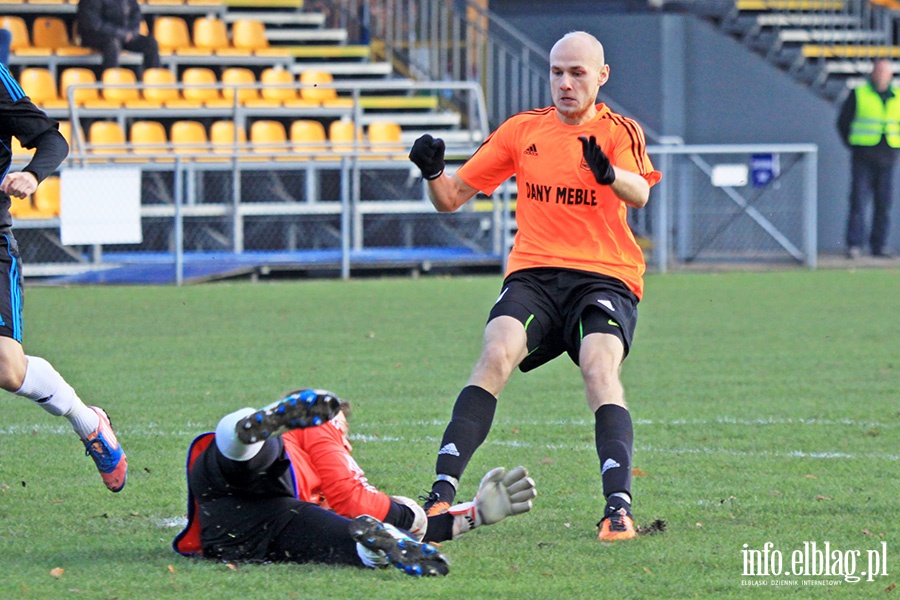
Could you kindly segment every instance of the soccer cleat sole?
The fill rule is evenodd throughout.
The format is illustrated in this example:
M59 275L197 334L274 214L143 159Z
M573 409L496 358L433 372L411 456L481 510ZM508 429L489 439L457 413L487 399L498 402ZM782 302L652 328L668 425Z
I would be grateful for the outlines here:
M270 437L279 435L293 429L317 426L333 418L340 410L340 402L336 397L326 392L317 393L313 390L302 390L291 394L273 406L256 411L236 424L235 431L238 438L244 445L266 440Z
M449 567L445 557L431 544L417 542L409 538L397 539L387 531L382 523L373 517L367 515L363 515L354 519L350 525L350 533L352 538L367 549L384 553L391 565L411 576L441 576L449 574Z

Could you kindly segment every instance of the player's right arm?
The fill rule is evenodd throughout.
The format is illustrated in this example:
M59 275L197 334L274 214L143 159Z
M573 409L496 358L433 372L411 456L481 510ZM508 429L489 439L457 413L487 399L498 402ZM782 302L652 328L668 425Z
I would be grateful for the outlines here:
M439 212L452 212L458 209L476 194L477 190L467 184L455 174L451 176L445 173L445 163L444 159L445 145L442 139L426 134L417 139L414 143L409 154L409 158L420 170L424 179L428 182L428 195L432 203Z
M467 184L455 174L451 176L443 173L435 179L428 181L428 192L429 198L438 212L453 212L462 206L476 194L478 191Z

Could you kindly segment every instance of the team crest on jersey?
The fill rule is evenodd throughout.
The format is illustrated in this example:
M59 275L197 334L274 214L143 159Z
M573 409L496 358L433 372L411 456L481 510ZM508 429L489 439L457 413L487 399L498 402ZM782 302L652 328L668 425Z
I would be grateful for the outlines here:
M590 172L591 170L583 156L582 158L579 166L582 170Z
M524 152L524 155L529 156L538 156L538 151L536 145L537 144L532 143L532 144L528 146Z

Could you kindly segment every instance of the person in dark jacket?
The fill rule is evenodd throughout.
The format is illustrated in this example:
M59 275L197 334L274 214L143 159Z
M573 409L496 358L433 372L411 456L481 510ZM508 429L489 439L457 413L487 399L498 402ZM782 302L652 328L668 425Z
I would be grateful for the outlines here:
M893 193L894 168L900 147L900 90L892 84L893 69L889 60L877 59L870 78L851 92L842 106L837 123L837 128L843 142L851 151L851 186L846 236L846 256L851 259L858 258L866 241L866 214L869 204L873 204L871 228L867 239L872 256L889 258L891 254L887 246L890 213Z
M143 54L143 70L160 66L158 45L155 39L139 34L141 15L137 0L79 0L77 8L77 23L82 46L99 50L103 56L102 69L118 67L122 49Z

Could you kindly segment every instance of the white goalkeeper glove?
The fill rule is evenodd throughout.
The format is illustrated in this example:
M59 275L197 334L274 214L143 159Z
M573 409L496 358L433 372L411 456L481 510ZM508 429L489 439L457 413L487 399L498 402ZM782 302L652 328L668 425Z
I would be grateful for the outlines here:
M393 501L401 505L406 506L411 509L414 515L414 520L408 531L416 541L422 541L427 531L428 523L427 516L423 508L410 498L399 496L390 496Z
M473 501L455 505L448 510L454 516L453 533L454 538L478 526L494 524L510 516L526 513L532 509L532 501L536 496L535 484L524 467L520 466L508 472L502 467L495 468L487 473L483 478Z

